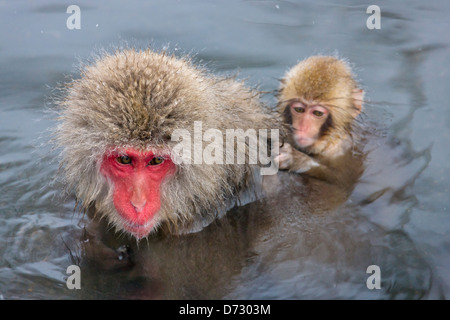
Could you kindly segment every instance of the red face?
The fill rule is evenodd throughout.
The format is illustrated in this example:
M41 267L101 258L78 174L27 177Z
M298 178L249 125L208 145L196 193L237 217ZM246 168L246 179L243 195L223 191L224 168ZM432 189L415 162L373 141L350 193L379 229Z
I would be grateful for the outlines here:
M122 227L139 239L144 237L151 231L155 224L155 216L161 207L160 192L160 186L166 177L172 175L175 171L175 166L171 159L167 157L153 154L152 152L141 152L132 149L128 149L123 153L118 153L106 156L103 160L101 168L101 173L112 181L114 188L113 199L114 205L122 220Z
M292 118L293 133L293 137L297 145L301 148L306 148L314 144L320 136L320 130L327 119L329 115L329 110L326 108L318 104L306 104L298 101L290 104L290 110Z

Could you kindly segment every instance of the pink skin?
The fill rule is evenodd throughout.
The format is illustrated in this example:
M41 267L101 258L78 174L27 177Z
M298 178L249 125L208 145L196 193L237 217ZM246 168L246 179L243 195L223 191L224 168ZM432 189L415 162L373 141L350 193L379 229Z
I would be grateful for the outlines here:
M290 105L290 107L292 118L292 123L294 132L293 134L296 144L301 148L306 148L314 144L314 142L319 138L320 129L327 118L329 113L328 109L318 104L308 104L300 102L295 102Z
M132 149L127 149L125 152L112 154L104 157L100 172L106 177L110 179L114 185L113 203L116 209L123 221L122 227L139 239L146 236L153 229L154 225L155 217L161 206L160 193L160 186L166 177L172 175L175 171L175 164L166 156L161 163L156 164L151 160L156 157L162 157L159 155L155 155L151 152L142 152ZM124 161L130 163L120 163Z

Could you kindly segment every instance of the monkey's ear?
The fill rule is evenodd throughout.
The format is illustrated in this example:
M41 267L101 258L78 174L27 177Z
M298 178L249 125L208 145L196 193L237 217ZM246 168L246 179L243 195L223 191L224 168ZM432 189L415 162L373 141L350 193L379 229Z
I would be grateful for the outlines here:
M364 94L364 90L360 89L355 89L352 94L353 102L355 109L354 107L353 113L352 111L354 117L356 118L362 110Z

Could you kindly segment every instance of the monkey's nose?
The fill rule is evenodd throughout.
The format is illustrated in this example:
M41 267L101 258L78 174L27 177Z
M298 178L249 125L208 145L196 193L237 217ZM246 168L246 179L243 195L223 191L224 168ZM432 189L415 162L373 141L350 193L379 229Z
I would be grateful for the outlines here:
M135 202L131 201L131 204L138 213L142 211L144 208L146 204L146 200L142 202Z

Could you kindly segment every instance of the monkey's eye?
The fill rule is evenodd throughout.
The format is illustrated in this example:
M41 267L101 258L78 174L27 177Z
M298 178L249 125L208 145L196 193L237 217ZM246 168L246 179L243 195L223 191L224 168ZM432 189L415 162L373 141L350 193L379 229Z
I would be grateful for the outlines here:
M295 107L293 108L295 112L299 113L303 113L305 112L305 108L301 107Z
M164 162L164 158L162 157L157 156L157 157L152 158L148 164L149 165L151 166L158 165Z
M313 111L313 115L314 115L318 117L322 117L324 114L324 112L316 110Z
M132 161L130 157L126 155L122 156L121 156L116 159L120 164L122 164L126 165L131 164Z

